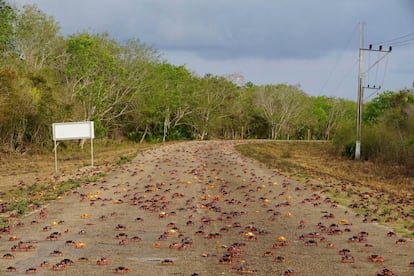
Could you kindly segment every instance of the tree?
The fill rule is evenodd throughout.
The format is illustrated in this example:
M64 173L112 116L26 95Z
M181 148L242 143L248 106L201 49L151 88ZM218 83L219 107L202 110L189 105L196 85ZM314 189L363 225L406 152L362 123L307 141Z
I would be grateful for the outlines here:
M50 124L62 113L58 101L59 82L53 68L58 54L58 42L63 40L58 34L59 27L52 18L48 17L34 6L24 6L21 10L5 8L2 1L0 7L2 15L1 19L3 27L6 18L10 28L6 28L8 35L7 52L3 52L4 62L1 69L1 86L0 97L2 117L1 128L2 139L11 150L23 150L26 145L33 143L41 146L47 144L50 139ZM5 11L13 13L9 17L3 17ZM3 38L5 33L2 32Z
M377 122L378 118L383 114L383 112L391 107L392 100L394 97L394 92L390 91L385 91L369 102L366 103L362 114L363 116L363 121L367 123L373 123Z
M13 7L8 4L3 0L0 0L0 51L2 58L4 58L9 55L14 51L14 38L15 30L14 26L16 21L17 15L16 11Z
M21 58L25 60L26 69L37 71L55 61L58 54L62 54L56 52L57 44L63 39L58 34L60 30L60 27L53 18L40 11L35 5L25 5L18 15L15 36L15 48Z
M270 139L278 139L283 134L288 135L290 125L293 124L295 119L298 118L305 108L304 101L306 94L300 90L298 86L293 86L285 84L280 84L276 85L257 86L256 95L256 101L255 103L259 111L271 127Z
M144 93L148 89L149 83L152 73L152 64L158 62L158 53L150 47L136 39L137 40L129 40L124 44L120 45L119 50L115 52L114 57L116 70L108 80L109 88L109 95L112 102L108 102L108 107L103 114L103 121L106 127L110 128L119 126L123 126L125 122L120 121L125 115L135 113L137 106L141 105L135 101L143 99L139 95Z
M23 150L26 137L26 133L28 126L28 118L36 113L36 104L39 98L37 91L31 90L25 79L20 79L16 71L5 67L0 73L0 133L4 144L12 151L19 151Z
M71 94L81 103L83 112L83 120L94 120L97 126L102 126L103 121L110 121L123 112L125 108L120 109L118 114L112 113L118 105L130 91L124 87L122 83L128 73L118 64L115 58L120 51L120 47L116 41L109 39L107 34L103 34L91 35L87 33L80 34L71 36L67 41L67 62L64 71L67 78L67 84L70 88ZM102 128L101 131L107 131Z
M202 140L210 136L212 137L219 136L223 125L223 120L227 119L231 116L229 108L229 104L234 98L235 92L237 88L235 84L222 77L214 76L210 74L206 74L203 78L199 79L195 92L194 99L196 104L193 108L193 114L191 124L193 135L199 139Z
M194 92L194 76L183 66L174 66L164 62L156 65L152 79L155 82L152 86L153 88L151 97L156 99L154 103L158 114L163 123L162 137L162 141L165 142L171 128L174 128L184 123L187 116L193 113L192 112L193 105L191 102Z
M323 96L319 96L317 97L311 97L310 107L311 111L311 115L308 115L310 120L310 127L313 131L314 135L316 135L316 138L321 139L330 140L335 131L339 124L345 120L354 120L354 111L349 109L347 106L348 105L346 101L342 99L334 98Z

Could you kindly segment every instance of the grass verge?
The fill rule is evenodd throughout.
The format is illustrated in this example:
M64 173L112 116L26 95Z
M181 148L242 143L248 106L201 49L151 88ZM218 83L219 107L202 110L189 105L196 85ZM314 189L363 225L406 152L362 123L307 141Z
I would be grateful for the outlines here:
M67 142L63 145L60 145L58 156L59 162L59 171L54 173L54 152L30 155L12 154L0 156L0 173L2 176L2 182L0 186L0 226L5 226L9 224L10 218L15 218L37 209L50 201L58 199L66 193L81 186L85 183L94 182L107 175L108 172L115 167L127 163L137 156L138 153L156 145L150 144L120 143L112 141L103 140L94 142L94 167L90 168L90 151L86 144L84 150L73 142Z

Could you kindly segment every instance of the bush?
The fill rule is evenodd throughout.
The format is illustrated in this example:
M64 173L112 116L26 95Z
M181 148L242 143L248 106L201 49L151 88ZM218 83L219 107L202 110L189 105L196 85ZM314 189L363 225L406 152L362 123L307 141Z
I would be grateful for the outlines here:
M333 140L334 150L336 154L341 154L341 155L351 159L355 157L355 152L356 132L356 128L355 124L351 123L345 123L341 125L340 125L337 130L333 138Z

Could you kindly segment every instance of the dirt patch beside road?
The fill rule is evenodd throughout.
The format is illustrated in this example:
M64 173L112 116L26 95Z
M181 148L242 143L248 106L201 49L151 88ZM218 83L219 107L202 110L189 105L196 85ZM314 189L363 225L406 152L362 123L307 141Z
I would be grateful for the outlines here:
M174 144L147 151L139 155L132 161L112 171L104 178L95 183L89 183L45 207L43 212L38 211L15 222L10 233L4 232L0 241L1 255L10 254L15 257L1 260L0 271L5 272L12 267L16 269L13 275L24 274L28 268L33 267L44 275L57 274L51 267L65 259L73 260L73 265L54 267L63 269L60 273L84 275L110 275L129 271L130 275L232 275L236 273L251 273L255 275L283 275L290 270L295 271L296 275L375 275L387 268L397 275L413 275L414 269L408 265L414 261L412 254L414 247L413 242L390 234L390 229L371 222L363 222L363 218L349 210L339 206L315 189L312 184L324 185L329 179L299 183L275 169L270 169L260 163L244 157L233 148L238 142L228 141L207 141ZM381 255L385 261L372 262L368 258L373 255ZM343 249L349 249L352 256L344 259L339 253ZM104 265L95 264L103 257L110 259L111 263ZM48 262L43 268L39 265L44 262Z

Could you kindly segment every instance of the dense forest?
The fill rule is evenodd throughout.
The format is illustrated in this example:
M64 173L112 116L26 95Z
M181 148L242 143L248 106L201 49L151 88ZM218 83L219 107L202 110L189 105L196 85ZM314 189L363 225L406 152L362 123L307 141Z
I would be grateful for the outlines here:
M355 141L356 103L348 100L323 96L309 96L298 85L282 84L256 85L251 82L241 82L239 75L217 76L210 74L198 76L183 66L175 66L162 59L159 52L138 39L119 42L105 33L82 32L63 37L56 21L33 5L17 7L0 0L0 144L2 151L22 152L50 148L52 144L52 123L59 122L93 120L95 124L95 134L97 138L126 139L139 142L148 141L152 142L191 139L250 139L255 138L274 139L333 140L337 151L352 158ZM414 166L414 95L409 89L400 91L385 91L364 105L363 119L362 158L405 165Z

